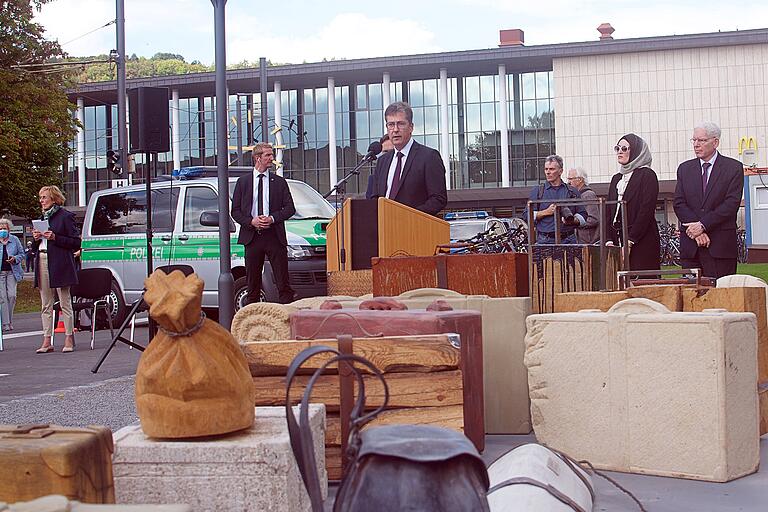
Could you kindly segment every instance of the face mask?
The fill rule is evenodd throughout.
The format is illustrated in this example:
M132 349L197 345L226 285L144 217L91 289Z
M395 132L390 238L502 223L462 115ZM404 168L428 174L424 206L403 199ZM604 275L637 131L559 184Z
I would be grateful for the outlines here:
M5 229L0 229L0 238L7 238L9 235L9 231Z

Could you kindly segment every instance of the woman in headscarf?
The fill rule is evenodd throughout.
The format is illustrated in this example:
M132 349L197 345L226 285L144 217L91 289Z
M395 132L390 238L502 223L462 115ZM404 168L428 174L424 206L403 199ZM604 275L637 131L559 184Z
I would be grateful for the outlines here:
M658 193L658 181L656 173L650 168L652 157L647 143L637 135L631 133L622 137L614 148L619 166L619 172L612 177L608 193L608 201L624 200L626 204L627 234L627 243L630 249L629 258L629 270L660 270L660 238L655 216L655 210ZM621 208L616 205L610 205L608 209L609 215L608 221L609 231L614 244L623 245L622 234L622 217Z

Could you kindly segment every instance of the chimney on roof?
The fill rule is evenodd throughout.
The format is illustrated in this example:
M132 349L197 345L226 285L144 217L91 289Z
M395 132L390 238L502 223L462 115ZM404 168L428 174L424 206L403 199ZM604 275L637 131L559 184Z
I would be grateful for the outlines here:
M518 46L524 46L524 31L520 29L509 29L505 30L499 30L500 40L499 47Z
M615 30L610 23L603 23L596 28L600 33L600 41L609 41L614 39L612 35L615 31Z

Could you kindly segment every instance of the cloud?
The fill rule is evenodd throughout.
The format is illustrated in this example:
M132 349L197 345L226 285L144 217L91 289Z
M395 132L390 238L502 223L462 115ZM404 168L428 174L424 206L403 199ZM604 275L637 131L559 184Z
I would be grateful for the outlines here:
M435 35L416 21L383 17L374 18L358 13L337 14L328 24L320 28L316 33L300 36L268 28L261 35L253 27L261 27L256 18L243 17L233 20L228 28L228 62L238 62L244 60L255 61L262 55L275 62L291 63L314 62L334 58L356 58L438 52L443 50L435 43Z

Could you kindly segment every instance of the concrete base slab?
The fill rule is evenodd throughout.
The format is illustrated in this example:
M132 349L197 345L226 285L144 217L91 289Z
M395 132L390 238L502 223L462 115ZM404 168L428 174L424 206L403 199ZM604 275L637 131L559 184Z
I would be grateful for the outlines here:
M247 511L295 512L311 510L310 503L291 450L284 407L257 407L255 423L250 429L224 437L166 441L147 438L138 426L128 426L115 433L115 448L113 460L116 502L129 504L152 503L167 504L182 503L190 505L196 511L234 512ZM312 404L309 411L310 423L315 444L314 449L323 492L328 493L323 447L325 426L325 407L321 404ZM297 406L294 413L299 414Z

